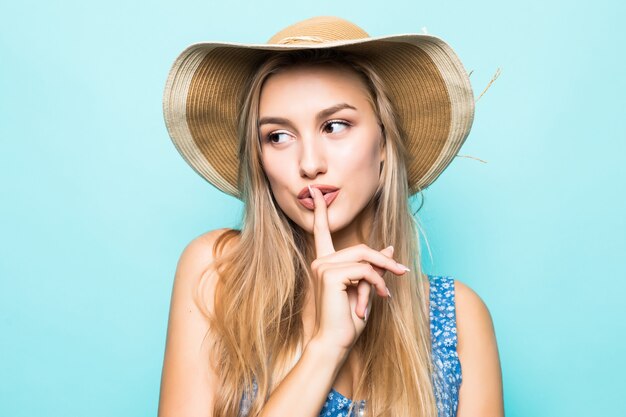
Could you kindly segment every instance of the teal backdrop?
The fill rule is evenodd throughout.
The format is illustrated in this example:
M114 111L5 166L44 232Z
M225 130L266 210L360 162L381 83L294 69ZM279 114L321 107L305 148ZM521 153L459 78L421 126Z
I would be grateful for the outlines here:
M189 240L213 228L239 226L242 204L216 190L189 168L171 143L163 121L161 103L166 74L177 55L190 43L206 40L263 42L284 26L315 15L337 15L353 21L373 35L427 31L448 40L466 65L477 97L499 67L502 74L477 103L474 127L460 153L474 158L458 157L424 194L424 206L417 215L426 235L422 255L428 273L453 276L473 288L488 305L494 321L502 365L507 417L626 415L624 395L626 312L623 300L626 275L625 178L626 101L625 2L601 0L592 2L550 1L501 2L491 0L426 2L389 0L376 2L211 1L0 1L0 404L0 416L156 416L171 288L178 257Z

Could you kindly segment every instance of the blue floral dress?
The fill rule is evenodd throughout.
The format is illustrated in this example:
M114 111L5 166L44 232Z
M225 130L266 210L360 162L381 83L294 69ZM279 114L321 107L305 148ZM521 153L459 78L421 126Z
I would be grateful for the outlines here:
M433 360L435 372L432 377L438 411L438 417L456 417L458 405L458 395L462 379L461 367L457 352L456 313L454 279L450 277L428 275L430 286L430 324ZM332 388L320 413L319 417L348 417L348 411L353 401L347 398ZM251 400L257 391L257 385L253 384L253 395L249 398L244 395L241 401L241 407L240 416L247 416ZM360 416L364 415L366 403L364 399L354 404L352 416Z

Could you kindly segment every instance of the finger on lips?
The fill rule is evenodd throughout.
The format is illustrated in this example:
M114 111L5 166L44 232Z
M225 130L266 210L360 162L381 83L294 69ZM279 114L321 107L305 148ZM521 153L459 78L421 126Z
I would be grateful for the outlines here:
M324 200L321 192L317 189L309 185L309 191L313 199L314 205L314 223L313 230L316 253L318 258L335 252L329 228L326 204Z
M351 285L359 285L361 281L368 282L375 287L377 293L381 296L390 296L389 290L387 289L384 281L381 277L386 269L398 275L403 274L410 269L392 260L393 250L392 246L386 248L381 251L376 251L363 244L355 246L336 252L333 244L329 226L327 207L322 193L317 188L309 186L309 191L312 197L314 204L314 223L313 230L316 254L317 258L333 254L333 262L353 262L366 261L368 266L363 274L368 276L351 277L350 282ZM368 272L372 272L376 277L369 275ZM368 295L371 288L368 284Z

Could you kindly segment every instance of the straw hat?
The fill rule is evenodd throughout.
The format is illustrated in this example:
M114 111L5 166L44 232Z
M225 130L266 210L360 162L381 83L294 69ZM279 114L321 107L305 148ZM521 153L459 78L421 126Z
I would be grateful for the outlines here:
M408 34L372 37L355 24L340 18L324 16L311 18L294 24L278 32L265 44L245 44L221 42L203 42L190 45L178 56L169 72L163 98L164 117L169 134L176 148L191 167L200 175L223 192L241 199L238 187L238 150L237 125L245 87L259 65L268 55L297 49L334 48L366 56L383 80L398 116L401 130L404 134L409 155L408 166L409 189L413 193L428 187L450 163L469 134L474 115L474 98L468 74L453 49L439 37L423 34Z

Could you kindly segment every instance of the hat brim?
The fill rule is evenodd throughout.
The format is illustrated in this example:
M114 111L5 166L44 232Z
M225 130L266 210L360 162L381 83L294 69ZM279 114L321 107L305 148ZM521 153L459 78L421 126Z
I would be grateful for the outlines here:
M190 45L178 56L168 74L163 99L163 112L169 134L178 151L196 172L223 192L241 199L238 187L238 154L237 129L243 90L261 62L271 53L294 50L335 48L366 56L384 81L397 114L409 156L407 163L409 190L413 193L426 188L433 183L453 159L469 134L474 119L474 97L468 74L454 50L439 37L423 34L402 34L396 35L306 44L250 44L227 42L201 42Z

